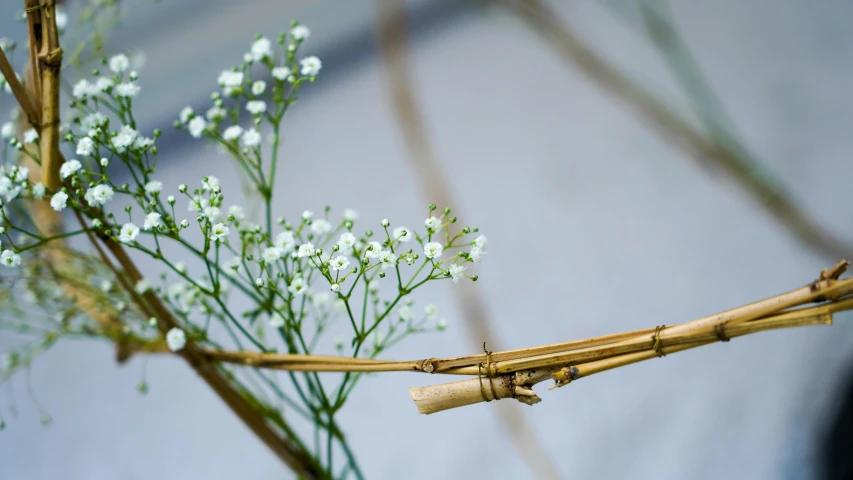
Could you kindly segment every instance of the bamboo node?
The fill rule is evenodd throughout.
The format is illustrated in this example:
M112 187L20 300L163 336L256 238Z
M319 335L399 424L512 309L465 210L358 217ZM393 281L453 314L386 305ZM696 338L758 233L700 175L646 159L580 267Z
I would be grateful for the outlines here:
M665 355L662 349L662 343L660 337L661 332L665 329L666 325L655 326L655 331L651 338L652 338L653 342L653 346L652 347L658 357L664 357Z
M436 359L431 358L430 359L422 360L420 366L422 371L426 373L433 373L435 370L435 365L434 360Z
M845 272L849 264L849 263L846 259L842 259L839 263L832 267L828 269L821 270L820 277L821 280L838 280L841 274Z
M732 339L725 334L725 326L722 322L714 327L714 332L718 339L722 342L728 342Z

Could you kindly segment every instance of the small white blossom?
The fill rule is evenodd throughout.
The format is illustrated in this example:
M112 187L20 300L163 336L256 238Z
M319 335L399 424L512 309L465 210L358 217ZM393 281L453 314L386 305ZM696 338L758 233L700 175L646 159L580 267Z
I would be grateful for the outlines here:
M339 271L347 269L350 263L348 257L341 255L339 255L330 260L329 266L333 271Z
M95 147L94 143L92 139L88 137L84 137L80 139L77 145L76 152L77 155L87 156L91 155L94 151Z
M410 321L414 319L414 313L411 308L412 307L406 306L401 306L398 311L398 316L401 321Z
M222 136L224 140L228 141L232 141L238 139L243 132L243 129L237 125L233 125L228 127L223 131Z
M429 242L424 245L424 253L427 258L433 259L437 258L441 256L443 251L443 245L437 242Z
M315 254L315 250L314 246L310 241L299 246L297 254L298 257L301 258L312 256Z
M81 119L81 126L83 129L90 130L101 126L106 120L106 116L99 112L94 112L87 115Z
M212 227L210 235L210 240L220 240L224 239L229 235L230 231L229 227L222 223L218 223Z
M68 23L68 14L64 10L57 6L55 12L55 16L57 29L61 31L64 30Z
M120 231L119 237L119 241L123 243L130 243L134 241L137 237L139 233L140 229L134 224L129 222L123 225Z
M313 212L309 210L305 210L304 212L303 210L302 216L301 216L303 220L308 220L312 218L314 214Z
M115 84L112 79L105 77L99 77L94 84L94 88L101 92L105 92Z
M146 215L143 226L143 229L150 230L157 227L161 225L161 215L156 212L151 212Z
M336 283L335 283L330 286L330 290L335 293L339 293L340 291L340 285Z
M159 181L149 181L144 187L145 191L150 194L159 193L162 189L163 184Z
M484 235L480 235L473 241L473 245L484 249L487 244L487 237Z
M287 289L292 294L295 296L299 296L303 294L308 288L308 284L300 277L295 277L291 282Z
M277 235L274 244L276 247L284 253L291 251L295 245L295 239L293 233L290 231L283 231Z
M243 146L248 148L257 147L261 142L261 134L255 129L253 128L248 130L243 133L241 138L241 142Z
M379 253L378 257L378 261L381 266L382 270L392 267L396 266L397 256L389 250L384 250Z
M262 95L266 89L266 84L267 83L262 80L258 80L252 83L251 90L252 94L258 96L258 95Z
M241 86L243 81L243 73L229 70L220 72L218 80L218 84L223 87L231 88L235 88Z
M116 149L120 153L125 151L127 147L130 147L136 139L138 135L137 131L128 125L124 125L112 139L112 144Z
M272 52L272 46L270 41L266 37L261 37L252 44L250 53L255 61L261 60L270 56Z
M181 111L179 115L180 122L183 124L187 123L190 119L190 118L194 113L192 107L188 106L185 106Z
M300 41L307 39L310 35L310 31L309 28L303 25L298 25L293 27L290 32L293 39Z
M9 268L13 268L18 267L21 263L21 259L20 255L16 254L13 251L6 249L0 255L0 263Z
M275 247L269 247L264 250L262 257L267 264L272 263L276 261L282 257L282 251Z
M180 226L183 228L188 228L189 226L189 222L187 219L183 219L182 221L181 219Z
M468 257L475 263L480 263L482 254L486 253L479 246L473 245L468 255Z
M242 207L238 205L233 205L229 207L228 212L229 216L234 216L235 220L240 221L245 219L245 214Z
M88 96L91 90L91 86L89 82L85 79L81 79L74 85L72 91L72 95L76 98L83 98Z
M300 60L301 69L300 71L301 75L308 76L316 76L319 72L322 67L322 63L319 58L315 56L311 56Z
M61 191L55 193L51 199L50 202L51 207L56 211L61 211L66 208L66 204L68 196L65 192Z
M457 264L449 265L448 272L454 283L458 284L461 277L462 277L462 273L466 268L465 266Z
M152 289L152 285L150 281L142 277L136 284L134 288L137 294L142 295Z
M45 186L40 182L39 182L32 187L32 192L33 198L37 199L41 199L44 197L45 193Z
M406 242L410 241L413 237L412 231L404 227L398 227L393 230L392 240L396 240L402 242Z
M211 191L217 194L221 190L220 186L220 182L218 178L214 176L206 176L202 182L202 186L204 191Z
M186 336L184 331L178 328L172 328L167 332L166 339L167 344L170 350L174 352L183 349L186 343Z
M271 72L272 77L278 80L283 81L292 74L291 68L285 67L274 67Z
M274 328L280 328L284 326L285 325L285 321L283 317L280 315L276 315L278 316L272 317L268 320L269 325Z
M346 209L345 209L343 213L344 219L353 222L359 219L359 212L353 209L348 208Z
M429 304L424 307L424 312L425 316L429 319L436 317L438 315L439 311L437 306L433 304Z
M91 191L91 196L87 198L88 203L93 206L98 205L104 205L112 199L114 195L114 190L110 185L104 184L99 184L87 192L87 194Z
M245 107L247 111L254 115L259 115L267 110L267 106L265 102L260 100L253 100L246 103L246 107Z
M347 252L354 247L356 242L356 238L351 232L346 232L341 234L337 243L341 251Z
M11 122L5 122L0 129L0 136L4 139L8 139L13 137L15 133L15 125Z
M319 219L312 222L311 227L312 232L318 235L322 235L328 233L331 229L331 224L324 219Z
M72 175L82 168L82 164L76 159L71 160L66 162L60 167L60 176L64 179Z
M195 138L200 138L202 134L207 127L207 123L204 118L197 116L192 119L188 124L188 130L191 136Z
M206 118L211 121L216 121L224 118L227 113L225 109L217 107L211 107L206 113Z
M106 279L101 281L100 288L104 293L108 293L113 289L114 285L112 281Z
M442 318L441 320L440 318L436 324L436 329L440 331L446 329L448 323L446 319Z
M127 56L123 54L118 54L109 59L109 67L113 72L118 73L123 73L129 68L130 64L129 60Z
M23 139L24 143L31 143L35 142L38 138L38 134L36 130L34 128L30 128L23 133Z
M440 232L442 228L441 220L434 216L431 216L425 220L424 224L426 228L430 230L434 233Z
M265 282L263 278L258 277L258 278L255 279L255 285L259 288L263 287Z
M363 256L369 259L373 259L378 257L382 251L382 246L379 242L375 241L371 241L365 248L363 252Z
M134 82L123 82L115 87L115 92L117 96L121 97L132 98L139 94L141 88Z

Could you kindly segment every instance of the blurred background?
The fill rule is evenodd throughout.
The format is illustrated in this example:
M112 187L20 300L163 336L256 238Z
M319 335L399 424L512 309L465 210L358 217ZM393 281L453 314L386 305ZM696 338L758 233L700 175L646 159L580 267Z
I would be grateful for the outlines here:
M451 325L444 334L414 337L383 356L399 360L478 353L485 339L492 350L516 348L687 321L798 287L853 251L853 161L853 95L853 2L695 0L684 2L573 0L547 2L423 1L123 0L126 18L112 34L110 51L144 51L137 116L142 130L162 127L160 175L168 189L201 173L220 177L224 191L240 188L234 164L170 126L184 104L205 110L219 71L239 62L256 33L274 37L297 19L313 31L303 51L321 57L324 69L286 118L276 213L293 217L303 210L357 208L363 221L418 225L429 202L450 203L462 221L478 226L491 241L476 284L435 286L417 295L419 305L436 302ZM851 377L853 364L853 314L838 314L835 326L764 333L596 375L556 391L537 388L544 401L532 408L515 402L482 404L426 417L418 414L406 388L442 382L440 378L391 373L364 379L340 417L367 478L734 478L767 479L849 478ZM65 340L34 363L28 382L54 423L44 429L23 377L0 391L7 427L0 435L0 477L9 479L290 478L291 474L178 358L154 357L116 365L110 344ZM0 21L0 35L24 41L24 29L5 6ZM151 389L146 396L135 390L144 370ZM0 107L7 112L13 97L3 96ZM18 416L7 414L13 393ZM72 21L80 8L68 1Z

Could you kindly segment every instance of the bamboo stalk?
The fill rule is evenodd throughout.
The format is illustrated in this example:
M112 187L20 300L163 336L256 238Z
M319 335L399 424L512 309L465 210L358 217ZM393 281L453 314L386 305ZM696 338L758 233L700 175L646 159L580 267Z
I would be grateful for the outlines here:
M62 160L59 154L59 146L60 134L59 130L60 108L59 100L60 80L60 72L63 53L58 41L58 32L55 19L56 15L55 0L41 0L40 6L42 21L42 47L38 54L41 70L42 108L40 138L42 173L42 182L49 190L57 190L62 185L59 172Z

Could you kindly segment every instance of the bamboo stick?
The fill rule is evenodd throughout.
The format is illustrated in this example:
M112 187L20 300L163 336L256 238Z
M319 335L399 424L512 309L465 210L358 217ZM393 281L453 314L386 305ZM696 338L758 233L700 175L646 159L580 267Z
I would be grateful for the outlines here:
M59 130L60 108L59 100L60 80L60 73L63 51L58 42L58 32L55 19L56 14L55 0L41 0L40 7L41 12L42 44L38 56L41 69L42 109L40 139L42 171L42 182L49 190L57 190L61 186L61 182L59 170L62 163L62 158L59 153L59 144L60 134Z

